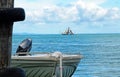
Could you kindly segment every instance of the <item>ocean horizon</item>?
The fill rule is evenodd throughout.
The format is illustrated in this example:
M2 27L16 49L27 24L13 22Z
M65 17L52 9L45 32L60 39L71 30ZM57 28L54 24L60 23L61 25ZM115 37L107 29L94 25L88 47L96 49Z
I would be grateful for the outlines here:
M120 77L120 55L119 57L120 51L120 33L96 33L80 34L70 35L52 34L31 34L25 33L27 34L23 34L19 33L21 34L13 34L12 41L12 53L13 55L16 51L18 46L21 42L23 40L27 38L31 38L32 40L32 48L30 52L52 52L59 51L63 53L80 53L83 57L83 58L80 62L78 66L76 71L75 72L72 77Z

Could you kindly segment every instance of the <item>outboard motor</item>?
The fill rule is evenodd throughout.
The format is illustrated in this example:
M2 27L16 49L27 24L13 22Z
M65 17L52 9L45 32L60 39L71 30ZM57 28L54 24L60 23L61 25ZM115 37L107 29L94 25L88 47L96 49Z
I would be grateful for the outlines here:
M28 54L26 53L29 53L32 47L32 39L28 38L26 39L24 39L20 44L18 47L16 53L20 56L24 56Z

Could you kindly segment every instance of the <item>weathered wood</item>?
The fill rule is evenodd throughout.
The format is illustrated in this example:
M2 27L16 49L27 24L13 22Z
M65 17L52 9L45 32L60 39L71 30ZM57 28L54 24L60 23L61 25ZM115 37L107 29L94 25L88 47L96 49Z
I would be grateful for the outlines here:
M0 0L0 8L13 8L14 6L14 0Z
M12 36L13 22L0 22L0 69L6 68L10 66L11 55L12 45ZM0 0L0 9L1 11L3 7L3 9L6 8L13 8L14 4L14 0Z

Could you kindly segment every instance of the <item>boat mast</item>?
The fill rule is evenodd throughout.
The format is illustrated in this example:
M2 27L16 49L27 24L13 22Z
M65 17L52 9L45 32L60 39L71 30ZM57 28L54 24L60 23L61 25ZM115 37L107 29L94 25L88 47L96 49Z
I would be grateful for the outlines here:
M61 33L64 35L73 35L74 34L70 28L69 26L65 31L66 32Z
M69 26L68 29L68 34L72 35L73 33L71 29L70 28Z

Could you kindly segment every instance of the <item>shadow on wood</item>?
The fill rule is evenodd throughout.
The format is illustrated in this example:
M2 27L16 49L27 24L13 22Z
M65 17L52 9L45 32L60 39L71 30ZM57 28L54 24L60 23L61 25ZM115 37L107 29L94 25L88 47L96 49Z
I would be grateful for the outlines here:
M0 77L25 77L25 75L24 71L20 68L8 68L6 69L5 69L1 71L0 72Z

